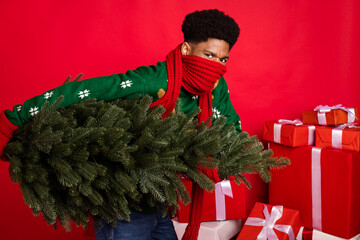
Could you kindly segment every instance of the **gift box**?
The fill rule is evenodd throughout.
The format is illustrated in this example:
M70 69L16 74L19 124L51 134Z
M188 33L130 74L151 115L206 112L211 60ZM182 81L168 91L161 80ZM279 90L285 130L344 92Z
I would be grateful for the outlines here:
M356 151L360 151L360 127L354 128L349 128L327 127L318 127L316 130L316 147L325 148L341 149L346 150Z
M302 118L303 124L327 125L337 125L347 123L358 122L358 108L345 108L340 105L332 106L333 107L319 105L314 110L310 111L302 111Z
M308 146L304 147L293 148L273 143L269 143L270 147L273 151L275 156L282 156L290 158L291 164L282 169L277 169L271 170L272 176L272 180L269 185L269 204L281 204L285 207L299 210L303 226L321 231L336 236L344 238L350 238L360 233L360 168L360 152L317 148Z
M314 145L315 131L315 126L311 125L302 125L302 123L299 119L299 121L278 120L280 121L268 121L264 123L263 139L272 142L279 143L285 145L294 147L301 146Z
M201 222L199 231L198 240L204 239L209 240L227 240L232 238L240 232L241 228L241 219L231 219L233 220L219 221ZM176 234L179 240L183 235L188 224L186 223L181 223L176 219L172 219Z
M214 221L219 220L238 219L246 217L245 190L245 185L243 184L238 185L235 181L225 180L216 184L215 185L215 190L212 192L204 192L201 214L201 221ZM187 223L189 220L190 204L185 205L179 201L180 208L177 212L178 221L181 223ZM192 182L186 179L182 179L182 181L191 197L192 186Z
M270 205L261 203L256 203L254 207L246 221L237 239L238 240L243 240L260 239L258 240L277 239L281 240L284 239L295 239L301 227L301 223L299 211L285 208L279 205L275 206Z
M348 239L338 237L319 231L315 229L307 229L302 227L299 232L297 238L296 236L296 240L359 240L360 238L360 234L352 238Z

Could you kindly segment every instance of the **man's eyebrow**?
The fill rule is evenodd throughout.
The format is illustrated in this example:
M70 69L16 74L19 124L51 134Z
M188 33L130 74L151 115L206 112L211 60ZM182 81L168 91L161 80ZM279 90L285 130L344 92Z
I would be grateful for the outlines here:
M204 52L207 52L218 58L218 56L213 52L209 50L204 50ZM220 59L229 59L229 56L225 56Z

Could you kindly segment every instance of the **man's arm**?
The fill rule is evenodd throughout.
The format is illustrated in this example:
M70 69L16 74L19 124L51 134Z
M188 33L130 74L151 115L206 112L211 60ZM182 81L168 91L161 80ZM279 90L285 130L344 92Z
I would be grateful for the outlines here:
M142 78L133 71L128 71L127 74L117 74L104 77L100 77L67 83L56 88L49 90L42 94L34 97L24 102L23 105L15 105L12 111L6 109L5 114L10 122L19 127L23 125L27 120L38 112L46 101L53 103L60 95L65 96L61 106L66 107L86 99L93 98L100 100L111 100L123 97L128 97L135 94L144 94L144 86Z
M62 107L66 107L86 99L93 98L108 101L120 98L129 98L136 95L141 95L142 97L145 93L149 93L149 90L145 90L146 86L144 79L155 78L159 77L157 72L163 72L164 65L161 63L148 67L141 67L133 71L127 71L126 74L116 74L104 77L99 77L80 81L76 81L65 84L34 97L24 102L23 105L15 105L12 111L6 110L0 113L0 156L2 156L3 149L11 137L13 132L19 127L23 125L27 120L38 112L46 101L53 103L60 95L64 96L64 100L61 104Z

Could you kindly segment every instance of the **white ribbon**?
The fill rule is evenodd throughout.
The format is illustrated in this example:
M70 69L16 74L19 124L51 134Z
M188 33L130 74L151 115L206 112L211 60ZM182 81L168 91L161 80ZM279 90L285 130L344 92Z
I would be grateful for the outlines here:
M312 212L313 228L321 231L322 229L322 219L321 186L321 148L312 147L311 163L312 185Z
M355 118L358 118L355 116L355 112L354 108L346 108L341 106L343 105L339 104L338 105L332 106L331 107L327 105L324 106L322 105L317 106L314 110L314 111L318 111L318 115L317 113L319 125L327 125L326 120L325 113L329 112L332 110L342 110L347 112L348 116L348 121L349 123L354 122Z
M325 112L320 112L320 110L317 114L318 120L319 125L327 125L326 117Z
M346 111L346 112L350 111L346 108L341 106L343 105L342 104L338 104L338 105L331 106L331 107L327 105L318 105L314 110L314 111L318 111L323 113L324 112L330 112L332 110L340 109Z
M357 127L357 123L346 123L340 125L335 128L332 129L332 147L335 149L342 149L342 138L343 130L346 128L360 128L358 125Z
M286 124L298 126L303 124L301 120L300 119L290 120L285 119L281 119L277 121L280 123L274 123L274 128L273 126L274 134L274 142L277 143L281 143L281 130L282 124Z
M281 143L281 130L282 124L274 123L274 128L273 126L274 134L274 142L277 143Z
M310 125L308 127L308 145L310 146L314 145L315 128L315 126L311 125Z
M332 148L337 149L342 149L342 136L343 130L341 129L332 129Z
M289 236L289 240L295 240L295 236L292 228L291 225L276 224L277 221L282 217L283 213L283 206L277 205L279 206L273 206L270 215L266 205L264 205L263 213L265 218L266 219L252 217L248 217L247 222L246 220L245 225L258 226L263 226L262 230L261 231L257 237L257 240L278 240L278 238L274 230L275 229L281 232L285 233Z
M229 180L224 180L220 182L215 184L215 194L216 214L216 219L219 220L225 220L226 218L226 212L225 195L230 197L233 198L232 188Z
M277 121L280 123L285 124L289 124L297 126L302 125L303 125L303 123L300 119L290 120L285 119L281 119Z
M356 126L359 124L357 123L347 123L339 125L335 128L338 129L342 129L342 130L346 128L360 128L360 126Z
M354 122L356 117L355 113L355 109L353 108L348 108L349 112L348 113L348 123L352 123Z

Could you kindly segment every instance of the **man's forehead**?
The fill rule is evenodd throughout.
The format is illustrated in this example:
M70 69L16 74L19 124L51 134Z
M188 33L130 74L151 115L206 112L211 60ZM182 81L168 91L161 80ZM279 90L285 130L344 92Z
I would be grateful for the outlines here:
M220 52L225 55L229 53L229 45L226 41L218 39L210 38L207 40L209 41L192 44L191 45L198 50L207 50L217 54Z

